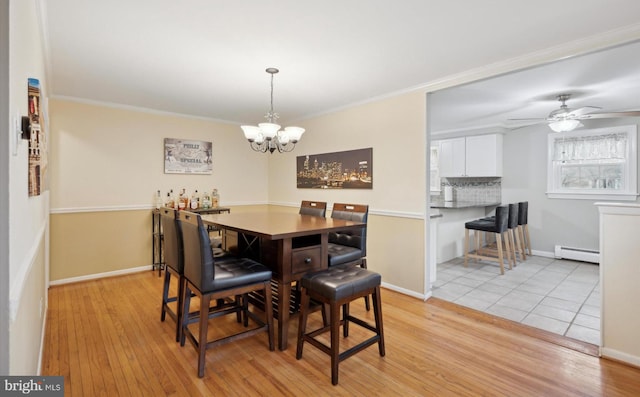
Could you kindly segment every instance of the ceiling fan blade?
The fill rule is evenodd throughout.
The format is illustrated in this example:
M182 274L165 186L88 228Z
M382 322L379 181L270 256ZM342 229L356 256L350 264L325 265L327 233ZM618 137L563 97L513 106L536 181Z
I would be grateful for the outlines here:
M543 122L547 120L544 118L510 118L512 119L507 119L507 122L518 122L516 123L523 122Z
M592 113L583 115L577 118L582 119L588 119L605 118L609 118L632 117L640 117L640 111L626 111L624 112L620 112L598 113Z
M603 109L600 107L590 106L587 106L579 108L573 110L568 113L567 118L570 118L580 116L586 114L593 111L594 110L598 110Z
M540 124L547 123L547 120L543 118L525 118L521 119L508 119L505 124L505 128L507 128L511 130L515 130L534 125Z

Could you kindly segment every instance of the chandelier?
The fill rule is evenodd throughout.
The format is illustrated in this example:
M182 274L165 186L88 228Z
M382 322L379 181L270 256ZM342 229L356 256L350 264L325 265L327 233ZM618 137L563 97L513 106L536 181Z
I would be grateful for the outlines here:
M280 116L273 111L273 83L274 75L280 71L276 68L267 68L265 71L271 75L271 85L270 108L269 112L265 114L265 118L269 121L265 123L261 123L256 126L245 125L241 126L244 133L245 138L249 141L251 148L255 151L266 153L268 151L272 154L276 149L279 153L292 151L304 132L303 128L291 126L280 130L281 126L275 123Z

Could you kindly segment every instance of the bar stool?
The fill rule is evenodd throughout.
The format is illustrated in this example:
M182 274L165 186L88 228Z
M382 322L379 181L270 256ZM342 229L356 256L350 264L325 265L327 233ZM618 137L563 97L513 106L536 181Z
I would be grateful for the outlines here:
M163 289L161 309L161 321L165 321L166 315L167 314L176 321L176 341L180 340L181 331L182 305L182 295L185 284L184 271L183 250L182 231L180 225L177 221L177 210L170 208L164 207L159 210L164 240L165 276L163 285ZM172 275L176 278L178 285L176 296L169 296L169 293ZM173 302L176 303L175 311L169 304Z
M526 260L526 256L523 245L521 241L518 225L519 223L519 204L509 204L509 219L508 223L511 246L513 257L513 263L516 267L517 259L518 254L522 262Z
M385 351L380 293L381 276L377 273L356 266L354 267L334 267L323 271L306 274L301 280L301 308L299 320L296 359L302 359L303 346L305 341L310 343L331 357L331 377L333 386L338 384L338 366L340 362L371 345L377 342L380 356L385 356ZM325 325L319 329L306 333L306 328L310 298L330 306L329 325ZM339 349L339 326L343 324L343 336L348 338L349 326L350 321L375 333L375 335L341 353ZM368 295L372 296L375 326L368 323L349 314L349 303L354 300ZM330 330L330 347L315 338L315 337ZM341 305L343 310L343 319L339 318Z
M509 208L506 206L500 206L496 208L496 214L494 220L486 219L481 219L465 223L465 244L464 249L465 251L464 266L467 267L469 258L480 259L499 262L501 274L504 274L503 238L504 244L509 253L510 247L508 233L508 214ZM493 233L496 239L497 257L481 254L479 232ZM473 254L469 252L469 230L474 230L476 237L475 250ZM511 261L509 265L511 270Z
M528 201L518 203L519 207L518 226L518 230L523 246L523 248L527 250L528 255L532 255L532 251L530 238L528 224Z

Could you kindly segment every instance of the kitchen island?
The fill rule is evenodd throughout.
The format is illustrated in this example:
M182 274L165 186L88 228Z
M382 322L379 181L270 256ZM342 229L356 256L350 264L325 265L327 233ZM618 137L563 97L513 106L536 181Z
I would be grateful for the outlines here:
M464 255L464 224L469 221L475 220L490 215L501 202L491 201L446 201L436 198L432 198L430 205L430 214L441 214L442 216L437 223L437 238L436 263L442 263Z

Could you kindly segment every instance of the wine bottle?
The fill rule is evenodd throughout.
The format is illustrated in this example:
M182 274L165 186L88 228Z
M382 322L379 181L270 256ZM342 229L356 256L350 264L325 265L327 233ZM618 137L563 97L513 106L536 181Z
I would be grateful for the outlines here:
M160 209L163 205L161 194L160 190L157 190L157 193L155 199L155 205L156 209Z

